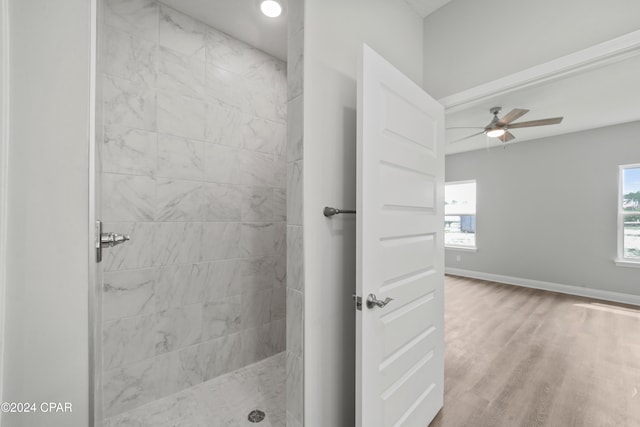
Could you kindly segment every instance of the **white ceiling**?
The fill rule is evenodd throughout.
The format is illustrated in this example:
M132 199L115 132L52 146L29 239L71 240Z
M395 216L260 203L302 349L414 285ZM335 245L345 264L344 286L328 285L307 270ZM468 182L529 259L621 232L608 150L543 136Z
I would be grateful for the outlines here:
M286 61L287 51L287 0L282 0L284 12L279 18L268 18L259 11L259 0L161 0L161 2L177 10L201 21L240 40L266 52L275 57Z
M179 11L197 19L209 25L286 62L287 52L287 17L288 7L287 0L281 0L284 10L282 15L277 18L268 18L262 15L259 9L260 0L159 0L163 3ZM404 0L422 17L426 16L450 1L451 0Z
M515 129L511 132L517 137L509 143L514 143L612 125L631 121L640 120L640 54L627 59L549 82L501 95L492 96L469 108L446 115L446 127L471 126L485 127L492 119L489 109L494 106L502 106L501 116L514 108L523 108L531 111L514 122L542 119L549 117L565 116L563 122L557 125ZM460 130L446 130L447 150L448 154L485 148L485 147L503 145L499 140L481 135L464 141L452 143L453 141L482 130L466 129Z
M508 93L487 97L463 110L459 108L447 115L447 127L466 126L484 127L492 118L488 110L494 106L502 106L502 115L514 108L524 108L532 111L516 121L526 121L558 116L565 116L562 124L543 127L516 129L512 132L516 137L513 143L611 125L640 119L640 55L629 59L594 69ZM280 59L286 60L287 38L287 0L283 0L284 12L281 17L273 19L263 16L259 10L259 0L160 0L164 3L211 26L227 33ZM448 154L485 148L502 144L497 140L480 135L468 140L455 143L450 142L475 132L470 130L450 130L446 132ZM448 0L404 0L420 15L424 17L448 4L455 5L459 3ZM430 16L432 20L440 16L439 12Z
M424 18L433 12L451 1L452 0L405 0L420 16Z

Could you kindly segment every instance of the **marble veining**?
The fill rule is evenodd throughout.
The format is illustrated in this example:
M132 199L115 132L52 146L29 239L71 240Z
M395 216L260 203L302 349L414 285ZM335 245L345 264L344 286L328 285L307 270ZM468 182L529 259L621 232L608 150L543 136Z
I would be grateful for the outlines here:
M160 46L159 53L157 87L164 91L180 94L198 99L204 99L205 63L200 59L185 55L168 48Z
M157 42L158 38L159 18L159 4L154 0L104 0L104 10L105 24L123 31L135 34L148 40Z
M166 135L159 135L157 143L157 176L176 179L195 180L202 180L204 167L203 161L204 153L204 143L200 141Z
M302 225L303 223L302 201L303 193L303 168L302 161L298 161L287 164L287 221L289 224Z
M267 416L259 425L263 427L284 427L288 425L285 410L285 353L279 353L257 363L174 393L133 410L106 419L103 427L215 427L248 426L247 415L253 409L263 410Z
M204 140L205 130L206 105L204 102L191 98L162 91L158 91L157 98L157 108L158 132L175 136L199 140Z
M105 128L104 139L102 146L102 163L103 171L123 174L153 176L155 171L156 163L157 136L154 132L150 132L145 130L114 126L109 126Z
M239 380L224 395L225 405L208 404L205 419L189 418L198 411L200 396L189 403L187 390L285 350L287 268L285 223L287 215L286 64L153 0L105 0L105 41L102 45L104 138L100 147L103 170L101 201L105 230L132 235L130 242L104 251L103 309L104 408L108 426L178 425L228 425L246 421L246 413L237 418L252 401L270 403L271 385L259 381L266 375L262 367L256 377L259 382L246 387L245 373L226 377ZM281 412L266 420L264 425L284 425L284 354L281 359Z
M154 90L142 81L138 80L134 81L123 79L116 76L104 75L102 88L103 106L103 118L105 125L116 125L139 129L144 129L152 131L156 131L156 99Z
M111 320L124 317L150 313L155 311L154 287L155 269L128 270L109 272L104 272L103 287L103 320Z
M125 79L134 81L139 80L151 87L156 86L156 66L157 44L126 32L123 32L111 27L106 26L104 31L105 37L105 62L104 70L105 74L119 77Z
M186 55L202 61L205 61L205 36L206 26L203 24L187 16L168 7L161 5L160 10L159 35L159 42L161 46L169 48Z
M202 207L203 201L202 184L201 182L158 179L156 190L157 192L157 207L156 220L161 221L198 221L202 219Z

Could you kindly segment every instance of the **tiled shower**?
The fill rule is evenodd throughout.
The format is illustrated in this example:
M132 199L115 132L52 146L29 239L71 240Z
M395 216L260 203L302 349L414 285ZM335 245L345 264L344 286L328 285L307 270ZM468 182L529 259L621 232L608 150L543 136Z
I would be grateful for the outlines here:
M287 80L285 63L154 0L105 0L101 60L104 134L101 146L102 168L102 215L105 230L132 235L129 243L105 251L102 315L102 404L106 422L144 407L157 409L159 402L210 382L223 384L235 371L237 379L249 378L245 367L258 361L256 379L264 369L284 374L284 363L286 310Z

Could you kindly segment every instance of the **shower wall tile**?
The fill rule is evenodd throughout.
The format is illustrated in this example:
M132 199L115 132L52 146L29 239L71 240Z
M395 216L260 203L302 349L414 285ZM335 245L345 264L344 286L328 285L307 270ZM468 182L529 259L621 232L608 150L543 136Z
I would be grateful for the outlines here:
M105 22L108 25L127 32L138 35L148 40L157 42L158 38L159 18L159 8L158 3L154 0L107 0L103 2Z
M237 109L219 102L214 102L207 105L206 127L205 138L206 141L231 147L242 148L245 144L247 122L249 117Z
M268 256L264 257L245 259L241 261L241 277L242 281L241 292L243 293L271 289L275 283L274 279L275 275L275 264L276 258Z
M243 212L245 195L242 187L225 184L213 184L205 183L203 186L204 198L203 202L204 216L204 221L241 221Z
M208 29L206 36L206 57L208 63L239 75L246 76L254 74L260 74L265 62L273 62L273 58L257 49L222 32L214 29Z
M302 225L303 223L302 199L303 195L303 165L302 161L298 161L287 164L287 223L294 225Z
M204 172L204 177L205 181L224 184L241 184L241 173L239 165L241 151L237 149L215 144L205 144Z
M112 416L143 405L154 400L158 397L157 392L157 380L155 370L154 359L147 359L140 362L128 365L126 367L109 370L104 372L104 382L103 393L104 411L106 416Z
M206 353L208 357L206 361L205 379L210 379L235 370L242 366L242 361L239 356L242 351L242 344L240 334L235 334L227 335L217 339L208 342L204 344L203 349L206 349Z
M159 268L158 267L154 290L155 294L155 304L157 310L166 310L170 308L176 308L187 305L201 302L204 296L206 283L209 272L209 268L208 264L202 264L173 265Z
M203 322L203 304L197 303L158 312L157 317L156 346L156 354L161 354L201 342L202 338Z
M202 223L194 222L165 222L163 223L157 223L153 248L154 252L153 258L155 266L164 266L174 264L182 264L199 262L201 257L201 239L203 227Z
M286 306L287 328L286 333L287 351L298 357L302 357L303 335L303 296L301 292L291 289L287 290Z
M155 207L155 180L149 177L104 173L102 178L103 210L103 219L106 221L148 221L153 220Z
M251 114L251 115L277 122L286 123L286 101L285 97L279 94L271 87L265 87L264 81L245 79L245 84L248 102L244 107L244 111Z
M161 221L198 221L202 219L202 213L203 195L201 182L158 179L157 186L157 208L156 220Z
M286 254L282 256L275 257L275 264L274 268L275 274L275 286L281 286L285 287L287 283L287 256Z
M113 247L103 251L103 265L104 271L110 271L134 269L139 269L153 266L153 245L156 227L154 223L146 222L103 222L103 230L130 236L130 240L125 244Z
M206 103L180 95L176 95L162 91L158 91L157 98L157 110L158 132L180 137L195 139L204 141L205 129Z
M205 62L197 58L185 55L165 47L160 47L158 58L158 68L157 87L164 91L191 97L204 100Z
M293 289L300 291L304 291L304 257L303 226L287 225L287 286Z
M286 190L282 188L274 188L273 193L272 203L273 217L274 221L286 221Z
M289 423L289 414L296 420L301 420L303 416L303 362L301 358L287 351L286 358L286 367L287 377L286 392L287 412L288 414L287 423Z
M105 251L104 330L105 414L114 415L224 374L283 350L286 342L286 245L287 187L286 64L153 0L105 0L107 31L105 50L104 100L103 195L105 230L132 235L131 242ZM172 410L161 414L150 404L139 410L164 422L179 419L173 411L188 410L188 404L173 396Z
M242 297L238 295L210 302L204 304L203 313L204 318L203 325L203 338L206 340L217 338L232 334L240 331L242 327L242 316L243 312L242 301Z
M278 285L274 286L272 296L270 311L271 316L269 321L273 321L285 319L286 313L286 286Z
M252 118L248 123L246 130L245 144L244 147L248 150L274 154L280 156L285 155L284 151L286 144L286 127L283 123L257 118Z
M104 124L108 126L115 125L152 131L156 131L156 97L153 88L143 82L138 80L134 81L124 79L114 76L105 75L103 79L103 114Z
M195 180L202 180L204 166L203 162L204 152L204 143L200 141L160 134L157 139L157 176L176 179Z
M247 257L253 257L266 256L273 253L275 246L275 228L273 223L242 223L239 237L240 237L239 243L240 255Z
M240 183L245 185L262 186L268 186L275 187L277 183L276 164L273 156L269 154L244 150L239 153L240 178Z
M225 259L237 258L243 255L239 238L242 228L242 224L234 222L207 222L203 224L202 237L202 261L211 261Z
M288 39L289 43L288 52L287 73L288 79L288 99L291 100L302 94L303 90L303 76L304 72L303 68L304 58L304 29L301 29L294 33L290 33Z
M206 74L205 78L206 84L206 95L210 102L214 101L218 101L226 105L240 110L244 112L249 112L250 94L247 89L247 79L214 65L209 61L206 66Z
M139 270L130 270L110 272L104 272L103 299L103 319L107 321L129 316L153 313L155 311L154 290L154 281L156 273L155 269L143 269Z
M243 276L241 271L242 265L242 260L238 259L231 259L212 262L207 264L207 276L205 281L204 296L204 302L210 302L218 300L228 297L241 294L243 284L242 280Z
M192 18L168 7L160 5L159 38L160 45L201 61L205 61L205 36L206 26Z
M288 139L287 152L287 161L291 162L301 160L303 157L303 104L304 96L300 95L289 101L287 110L289 119L287 122L287 135Z
M102 167L104 172L108 172L124 174L153 176L156 166L156 159L157 137L155 133L139 129L135 129L124 127L111 126L105 128L104 137L104 141L102 145Z
M105 322L103 328L103 365L106 370L112 369L153 357L155 354L155 332L156 324L155 313L145 315L121 318L113 321Z
M156 83L157 43L145 39L126 32L123 32L111 27L105 26L105 45L104 72L108 75L116 76L128 80L144 82L147 86L154 87Z
M156 361L158 379L158 396L167 396L192 386L203 382L205 378L205 372L206 366L204 362L205 354L200 350L201 345L194 345L174 352L168 353L158 357Z
M242 294L241 299L242 312L241 315L241 329L248 329L257 327L262 324L268 323L271 319L272 289L261 290L253 291Z
M274 189L270 187L244 187L242 190L242 220L247 221L272 221L274 217L273 208Z
M270 324L270 339L272 347L271 354L274 354L282 352L286 350L286 319L284 318L273 320Z

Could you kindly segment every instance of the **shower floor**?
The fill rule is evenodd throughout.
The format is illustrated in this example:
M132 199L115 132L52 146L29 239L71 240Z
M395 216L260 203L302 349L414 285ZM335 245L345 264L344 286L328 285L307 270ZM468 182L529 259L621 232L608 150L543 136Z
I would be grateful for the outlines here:
M105 420L103 427L229 427L244 426L267 427L286 427L285 408L285 356L283 352L256 363L140 407L136 409ZM255 408L266 413L265 419L257 423L249 422L248 416Z

